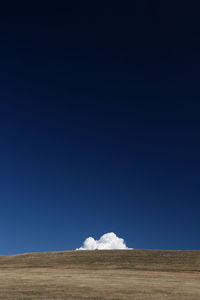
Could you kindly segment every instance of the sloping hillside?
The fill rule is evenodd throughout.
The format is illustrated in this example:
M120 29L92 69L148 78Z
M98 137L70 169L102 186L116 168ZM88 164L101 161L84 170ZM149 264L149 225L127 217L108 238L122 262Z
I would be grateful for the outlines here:
M36 253L8 256L0 256L0 299L47 299L136 299L200 299L200 251L170 251L148 250L102 250L100 251L74 251L58 252Z

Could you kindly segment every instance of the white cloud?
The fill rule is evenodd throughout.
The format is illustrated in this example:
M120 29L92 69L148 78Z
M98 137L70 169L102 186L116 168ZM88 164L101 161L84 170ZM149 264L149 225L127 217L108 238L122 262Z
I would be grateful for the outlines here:
M117 237L117 235L115 233L111 232L112 233L107 233L101 236L99 240L95 240L93 237L89 237L84 241L83 246L75 250L94 250L99 249L97 250L110 249L108 250L115 249L132 249L127 247L124 241L124 239Z

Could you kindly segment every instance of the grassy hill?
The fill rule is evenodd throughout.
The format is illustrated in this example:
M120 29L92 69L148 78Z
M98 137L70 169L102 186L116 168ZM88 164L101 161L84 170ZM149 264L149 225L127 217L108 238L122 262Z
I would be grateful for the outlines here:
M48 299L94 299L98 300L113 299L135 299L150 300L169 299L173 300L200 299L200 251L170 251L148 250L103 250L99 251L75 251L35 253L7 256L0 256L0 299L17 299L21 300Z

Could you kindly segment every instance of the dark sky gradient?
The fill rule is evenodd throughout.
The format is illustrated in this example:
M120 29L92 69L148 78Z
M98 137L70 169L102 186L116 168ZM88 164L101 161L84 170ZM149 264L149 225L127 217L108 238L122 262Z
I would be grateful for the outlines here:
M0 54L0 215L0 254L8 254L34 251L67 250L79 247L87 236L98 238L104 233L112 231L124 238L129 247L159 249L200 249L199 229L200 223L200 58L199 9L188 3L181 2L181 6L159 1L136 1L128 6L104 2L90 4L84 1L66 5L42 7L18 7L1 11L0 26L1 41Z

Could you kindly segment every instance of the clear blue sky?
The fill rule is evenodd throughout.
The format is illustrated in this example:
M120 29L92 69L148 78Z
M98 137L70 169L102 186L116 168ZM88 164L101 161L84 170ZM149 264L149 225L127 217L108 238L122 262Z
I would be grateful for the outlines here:
M109 6L104 3L89 5L73 5L35 9L27 7L4 11L0 23L2 42L0 53L1 66L0 73L1 82L0 93L0 254L7 254L36 251L68 250L80 247L84 239L90 235L97 239L104 233L112 231L124 239L129 247L150 249L200 249L199 231L200 225L200 175L200 84L200 71L198 17L196 8L172 7L167 3L136 1L131 7Z

